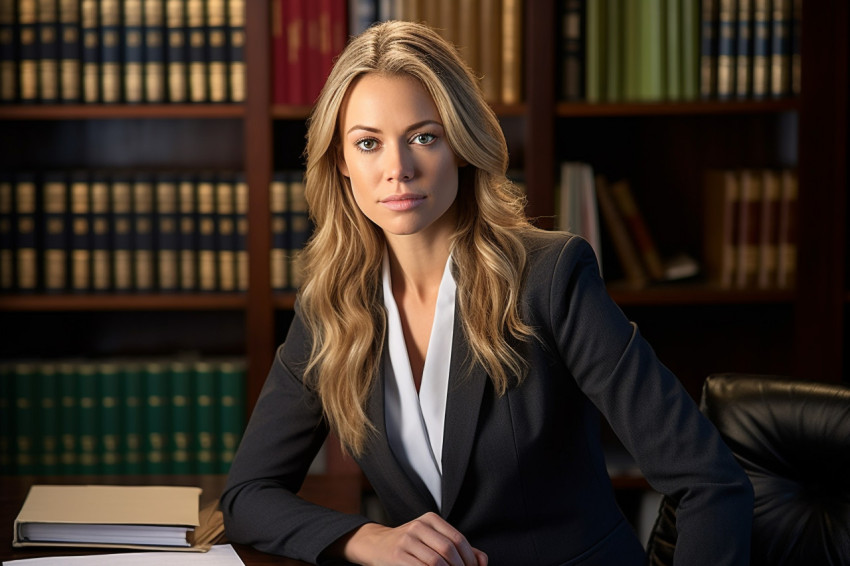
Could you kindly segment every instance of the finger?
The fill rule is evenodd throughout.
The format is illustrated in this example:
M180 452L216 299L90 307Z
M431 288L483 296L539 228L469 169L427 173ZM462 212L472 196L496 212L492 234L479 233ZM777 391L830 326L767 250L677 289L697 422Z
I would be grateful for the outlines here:
M488 558L487 554L482 551L477 549L473 549L476 559L475 566L488 566Z
M472 547L467 540L464 535L439 516L433 513L428 513L420 518L426 525L430 526L434 533L442 536L446 540L442 541L437 539L433 539L432 547L439 552L449 563L453 565L457 563L460 566L478 566L478 560ZM454 563L455 557L460 561ZM447 541L448 546L443 546Z

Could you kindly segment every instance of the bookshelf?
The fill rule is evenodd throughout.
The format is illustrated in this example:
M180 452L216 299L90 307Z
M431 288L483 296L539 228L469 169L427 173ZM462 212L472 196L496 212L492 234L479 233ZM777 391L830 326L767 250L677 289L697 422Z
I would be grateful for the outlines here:
M639 325L661 356L695 395L707 372L727 370L783 373L831 381L849 380L850 362L844 357L850 343L850 298L847 219L848 6L840 0L831 0L828 6L803 3L803 84L801 97L774 100L613 103L561 102L555 94L558 51L557 10L554 2L524 2L524 100L518 104L492 104L506 128L513 166L523 170L528 193L528 212L542 227L551 228L559 162L580 157L612 170L619 168L645 189L639 196L662 248L683 237L688 246L698 250L699 233L692 223L700 214L698 173L706 166L769 166L784 162L788 153L800 176L799 275L794 290L729 290L693 283L633 289L611 285L611 295ZM243 354L247 362L245 396L248 413L258 396L277 346L285 335L295 298L293 294L273 292L270 282L270 183L273 171L299 166L309 106L275 104L272 99L269 1L245 1L246 98L241 104L140 104L0 105L0 124L5 133L0 168L124 167L131 155L142 167L206 168L222 165L243 170L249 190L248 223L249 288L244 293L0 295L1 336L20 334L11 343L23 349L0 349L0 357L65 355L67 348L39 342L43 327L69 324L84 334L88 324L98 328L95 338L74 340L82 355L122 355L122 345L145 332L143 354L165 354L182 349ZM157 323L179 327L167 340L155 340ZM60 341L62 332L52 329L47 336ZM674 142L702 138L702 144Z

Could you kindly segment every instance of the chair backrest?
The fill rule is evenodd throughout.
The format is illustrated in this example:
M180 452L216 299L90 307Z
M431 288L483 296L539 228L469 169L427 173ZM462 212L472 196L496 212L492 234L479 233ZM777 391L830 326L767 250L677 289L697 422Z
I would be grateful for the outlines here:
M850 565L850 387L777 377L742 374L717 374L709 377L704 384L700 408L714 424L750 478L755 492L751 561L752 566L815 565ZM648 545L649 563L654 566L672 565L676 539L675 518L675 502L665 496Z

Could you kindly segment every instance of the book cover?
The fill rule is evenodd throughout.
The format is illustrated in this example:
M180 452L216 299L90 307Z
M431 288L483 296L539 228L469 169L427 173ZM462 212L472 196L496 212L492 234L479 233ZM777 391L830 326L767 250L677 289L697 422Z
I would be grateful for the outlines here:
M635 198L630 185L628 181L624 180L614 184L611 189L619 210L641 255L648 274L654 280L662 280L664 276L664 270L657 247Z
M740 203L738 210L738 227L736 278L735 282L738 288L750 288L755 286L757 276L760 232L760 213L762 194L761 176L752 170L746 169L739 172Z
M121 11L122 3L118 0L100 0L99 7L99 26L100 68L99 73L101 103L118 103L122 101L122 67L121 60L122 56L121 29L122 18Z
M121 174L114 176L110 184L111 218L110 230L112 237L112 287L115 292L130 292L133 288L133 237L134 231L132 209L133 204L132 193L132 185L128 176Z
M124 361L120 366L120 377L122 393L121 398L122 407L121 418L121 469L124 474L141 474L145 472L143 439L144 435L143 410L146 403L144 377L141 363Z
M233 360L228 360L217 363L218 393L219 393L218 416L219 429L217 462L218 462L218 473L226 474L229 470L241 437L244 424L244 384L245 371L244 362Z
M782 289L794 288L797 274L798 236L798 178L796 170L787 169L780 172L780 192L778 237L777 278L777 286Z
M78 466L78 440L80 419L79 418L79 403L78 380L74 363L62 362L57 365L57 372L59 383L59 392L60 398L59 415L61 426L60 445L61 454L59 463L62 475L76 474Z
M38 85L39 79L39 54L37 8L37 0L18 0L18 7L19 61L18 67L20 88L19 97L22 103L38 103L39 89Z
M90 179L91 203L91 216L90 220L91 236L91 282L92 290L99 293L110 291L112 287L112 232L109 177L104 171L94 171Z
M485 99L490 102L500 102L501 92L500 88L502 80L501 76L502 32L502 17L501 0L480 0L481 11L480 15L481 19L479 44L480 62L479 76L481 77L481 88Z
M203 0L186 0L186 16L188 43L189 101L196 103L204 103L209 101L209 71L207 63L209 59L208 50L208 37L207 20L205 12L206 4Z
M284 172L277 171L273 173L270 189L271 239L270 260L271 287L273 291L280 292L288 290L289 286L289 272L287 259L289 246L289 219L287 178Z
M717 97L718 43L719 17L719 0L702 0L701 8L700 45L700 93L702 98L710 99Z
M726 100L732 98L736 91L736 70L735 66L737 54L736 50L737 44L737 15L736 6L737 0L718 0L719 4L717 68L717 94L719 99Z
M753 0L738 0L737 25L737 48L735 62L735 70L736 74L735 91L738 98L743 99L748 98L752 92L753 60L753 45L754 21Z
M228 36L226 22L227 15L226 6L226 0L207 0L206 4L207 32L208 48L207 53L209 101L215 103L222 103L228 101L229 70L228 65Z
M101 431L99 422L101 409L100 400L99 381L94 363L82 362L74 364L77 381L78 405L77 416L79 420L77 427L78 434L77 443L77 474L87 475L99 473L101 463L100 459L101 451L100 435Z
M522 101L523 51L523 20L522 16L523 10L522 0L502 0L502 52L501 63L502 67L501 76L501 102L505 104L518 104Z
M245 33L245 0L228 0L228 16L227 20L228 46L228 70L229 102L240 103L245 102L245 83L246 75L244 55ZM345 31L343 30L343 40L346 40Z
M122 47L123 55L121 62L123 83L124 102L132 104L142 102L144 97L145 49L145 30L143 26L144 17L142 4L142 0L122 0L123 8L123 26L121 30L123 41Z
M165 32L167 36L165 57L166 65L167 98L170 103L184 103L188 101L188 26L186 18L184 0L166 0L166 28Z
M58 172L49 172L45 174L42 188L43 192L43 220L41 224L42 231L41 244L43 249L42 262L43 260L42 272L44 276L43 288L46 293L61 293L67 291L68 285L69 242L70 212L70 194L68 182L63 174Z
M0 293L11 293L15 288L16 275L15 270L15 237L16 221L14 215L15 208L14 199L14 183L11 175L0 173Z
M15 225L14 233L15 261L15 271L17 276L16 287L17 292L35 292L39 286L40 271L38 266L37 221L37 185L35 175L28 173L18 173L15 180L14 195L15 211L14 215Z
M792 91L791 76L792 57L791 50L792 0L772 0L772 25L770 63L771 74L770 85L770 93L775 98L789 97Z
M81 64L82 60L80 34L80 12L81 4L80 0L59 0L59 97L62 102L69 103L79 103L82 99L82 87L81 83L82 71Z
M144 0L143 11L143 40L144 62L144 101L150 103L161 103L166 101L166 53L165 0Z
M760 220L759 247L757 277L757 285L761 290L775 287L777 278L778 230L780 190L779 172L770 169L761 171L763 189L760 210Z
M738 212L740 200L740 194L738 177L733 170L711 170L705 174L703 229L703 259L710 280L722 288L727 289L732 287L736 267Z
M87 171L77 171L71 174L70 186L70 291L78 293L88 293L92 290L91 273L93 241L92 243L90 185L89 177Z
M605 41L607 24L604 2L593 2L585 3L569 0L565 7L564 33L570 34L565 38L566 55L564 74L564 85L570 92L564 92L566 100L575 100L582 97L582 86L584 86L584 98L589 102L598 102L607 99L607 45ZM584 85L579 76L584 65ZM577 46L584 45L584 54Z
M192 435L192 412L194 397L191 386L192 382L191 369L187 363L180 361L173 361L168 363L168 367L170 391L170 437L168 447L170 454L170 473L177 474L190 474L193 470L193 461L191 450L193 446Z
M217 230L216 213L216 184L214 174L206 172L199 176L196 189L197 216L198 290L202 292L212 292L218 290L217 271L217 239L216 234Z
M100 77L100 43L101 39L99 26L100 14L97 0L80 0L80 13L81 23L80 27L81 41L82 89L82 101L86 103L97 103L101 100Z
M15 3L9 0L5 0L0 3L0 103L9 104L17 101L19 92L18 71L18 52L19 44L18 29L16 25L16 8Z
M602 176L597 176L595 182L596 193L602 218L622 267L627 283L634 287L644 287L649 280L638 250L625 222L618 209L609 185L607 179Z
M236 264L236 290L246 293L249 285L249 259L247 242L248 234L248 208L249 202L248 188L244 173L240 172L234 178L235 204L235 242Z
M232 292L236 290L236 244L234 176L229 173L219 173L215 188L215 225L216 275L218 283L217 291Z
M216 473L217 469L215 448L216 444L216 416L215 401L218 395L216 379L213 366L209 362L203 361L197 361L192 364L195 397L194 418L194 450L196 461L195 473L203 474Z
M132 189L132 251L133 289L138 292L147 293L156 290L156 276L155 263L156 245L154 227L154 184L152 175L144 172L138 172L133 176Z
M194 292L198 287L198 227L196 191L196 186L194 178L191 174L181 174L178 180L179 206L178 220L179 226L178 240L179 258L179 280L180 290L186 292Z
M770 0L753 0L754 4L753 21L753 62L752 95L757 99L766 97L770 91L770 82L771 78L770 67L771 32L771 11Z
M156 199L156 225L155 230L157 244L156 248L157 282L156 287L159 291L168 293L175 292L179 289L179 234L178 215L179 197L177 179L175 173L161 172L156 175L155 187Z
M39 102L53 104L59 101L59 32L57 6L56 0L38 0L37 17L38 67L39 78L38 82Z
M122 394L121 389L122 377L118 363L105 361L96 364L95 368L99 394L99 420L100 472L109 475L121 473L123 465L121 458L123 451L121 444L122 440L121 427Z
M169 472L168 436L170 428L170 420L169 377L164 364L154 361L144 362L142 369L144 400L142 407L143 411L144 432L142 440L143 466L144 474L163 474Z

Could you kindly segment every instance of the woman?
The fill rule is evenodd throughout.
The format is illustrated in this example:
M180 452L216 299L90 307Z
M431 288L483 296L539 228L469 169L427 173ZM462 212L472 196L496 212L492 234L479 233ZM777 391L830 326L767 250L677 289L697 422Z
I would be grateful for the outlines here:
M360 564L528 565L532 564L635 565L645 562L643 549L616 505L600 447L599 412L607 419L654 487L679 501L677 564L744 564L748 561L752 491L748 480L718 436L677 381L607 295L590 246L577 236L536 230L524 220L522 194L506 180L507 148L495 115L483 101L474 77L449 45L424 25L391 21L374 27L352 41L337 61L310 119L307 146L306 193L316 230L304 253L305 277L287 339L280 348L232 466L222 504L229 539L315 563L340 558ZM335 431L373 485L391 520L390 527L313 505L294 496L329 429Z

